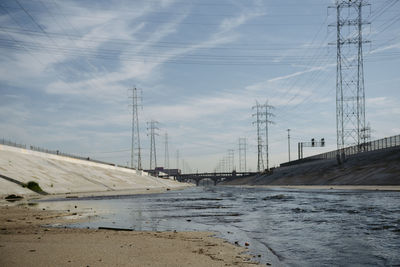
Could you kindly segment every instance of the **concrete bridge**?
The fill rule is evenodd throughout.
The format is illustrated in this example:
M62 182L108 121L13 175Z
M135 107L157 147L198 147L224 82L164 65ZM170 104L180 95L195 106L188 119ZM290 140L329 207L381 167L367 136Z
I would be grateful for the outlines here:
M180 182L187 182L191 180L195 181L197 186L198 186L200 181L204 179L208 179L213 180L214 184L215 185L221 181L230 180L234 178L241 177L243 178L246 177L254 176L258 174L257 172L238 172L235 171L231 172L222 172L216 173L218 172L210 173L199 173L183 174L179 174L175 176L175 179Z

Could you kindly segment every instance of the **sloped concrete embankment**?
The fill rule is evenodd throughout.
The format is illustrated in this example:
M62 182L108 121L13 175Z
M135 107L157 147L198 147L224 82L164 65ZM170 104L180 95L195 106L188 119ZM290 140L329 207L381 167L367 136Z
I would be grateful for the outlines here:
M273 174L269 175L263 175L235 180L223 183L227 185L400 185L400 147L395 147L382 150L361 153L348 158L344 164L338 165L337 160L319 160L312 162L291 166L278 168L274 170Z
M21 194L30 195L36 193L20 185L33 181L37 182L43 190L51 194L66 193L91 192L96 192L137 189L176 188L187 186L187 184L180 183L172 180L156 178L148 175L147 173L120 167L71 158L2 145L0 145L0 173L3 177L0 176L0 195L17 194Z

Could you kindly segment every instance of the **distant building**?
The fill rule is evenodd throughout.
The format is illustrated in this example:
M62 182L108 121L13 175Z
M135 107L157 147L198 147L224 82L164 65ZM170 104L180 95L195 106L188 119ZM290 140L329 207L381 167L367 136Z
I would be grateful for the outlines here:
M153 176L158 177L168 178L170 176L176 176L181 174L181 170L179 169L164 169L164 167L157 167L153 170L145 170L145 172L147 172Z

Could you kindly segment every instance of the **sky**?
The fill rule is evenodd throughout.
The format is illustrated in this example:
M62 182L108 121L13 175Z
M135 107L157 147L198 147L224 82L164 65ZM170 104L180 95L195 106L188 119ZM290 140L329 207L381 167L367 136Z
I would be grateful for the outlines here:
M297 159L297 143L325 137L326 146L322 148L305 148L304 156L316 154L336 149L336 46L329 43L336 43L336 15L333 0L175 0L85 1L62 0L1 0L0 8L0 137L23 144L33 145L123 165L130 164L132 109L129 89L136 87L142 90L139 114L143 168L149 168L150 141L146 121L159 121L156 139L157 166L165 166L165 133L168 133L169 168L178 167L187 171L214 171L228 155L228 150L234 149L234 165L238 170L238 138L247 138L247 170L255 171L257 164L257 139L253 106L258 102L272 104L273 124L269 124L269 162L272 167L288 160L288 128L290 131L291 159ZM370 5L363 7L363 16L366 22L363 29L364 40L370 40L363 46L366 104L366 119L372 130L372 140L400 134L400 96L399 92L400 34L400 0L371 0Z

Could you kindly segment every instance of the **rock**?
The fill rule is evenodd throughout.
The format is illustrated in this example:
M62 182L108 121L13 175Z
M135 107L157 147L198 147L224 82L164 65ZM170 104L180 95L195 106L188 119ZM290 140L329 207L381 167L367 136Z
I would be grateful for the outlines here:
M247 242L245 242L245 246L249 246L249 243Z

